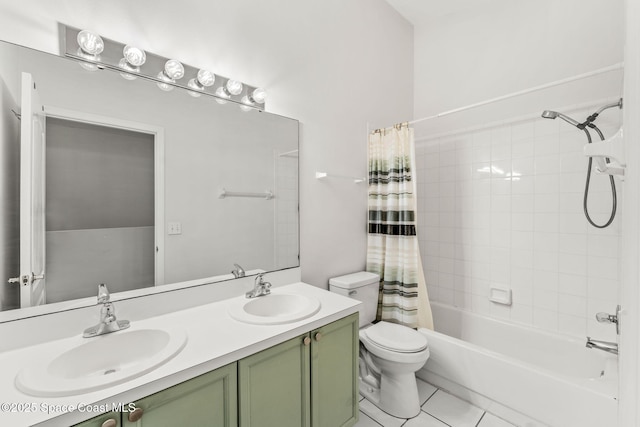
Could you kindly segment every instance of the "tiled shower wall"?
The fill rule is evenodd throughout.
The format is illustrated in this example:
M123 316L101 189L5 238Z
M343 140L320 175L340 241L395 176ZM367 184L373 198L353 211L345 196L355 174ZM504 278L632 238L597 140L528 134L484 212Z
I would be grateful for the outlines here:
M429 139L416 134L416 155L418 198L418 231L423 262L430 299L489 316L546 330L582 338L588 334L599 339L616 340L613 325L597 324L594 313L601 311L613 313L618 302L621 210L623 184L616 180L618 191L618 214L613 224L605 229L597 229L588 224L581 209L587 164L581 150L586 141L584 133L562 121L535 117L473 131L463 131ZM611 208L610 184L606 176L593 174L588 204L592 217L598 223L605 223ZM607 138L620 127L621 114L617 109L604 112L598 122ZM493 303L488 298L491 287L512 290L512 306ZM571 116L581 119L590 114L590 110L568 111Z

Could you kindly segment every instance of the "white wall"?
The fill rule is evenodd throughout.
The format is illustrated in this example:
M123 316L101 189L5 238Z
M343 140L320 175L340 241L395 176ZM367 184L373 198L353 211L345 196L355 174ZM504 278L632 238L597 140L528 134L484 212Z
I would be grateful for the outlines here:
M411 118L413 66L413 28L382 0L324 1L274 0L255 2L196 1L170 2L117 0L106 2L25 0L18 2L2 0L0 19L0 38L50 52L58 52L57 21L77 27L91 29L113 39L135 43L148 50L166 56L174 56L192 65L210 68L220 74L265 87L270 92L266 110L301 120L300 174L301 256L303 280L318 286L326 286L329 277L364 268L366 243L366 188L341 182L317 182L314 177L316 170L345 175L364 175L366 171L366 123L379 127Z
M415 77L414 116L418 118L514 92L611 65L622 61L624 38L623 13L623 0L539 0L501 2L499 8L488 7L468 13L458 13L415 29ZM598 87L588 87L585 92L597 91ZM550 105L563 105L560 101Z

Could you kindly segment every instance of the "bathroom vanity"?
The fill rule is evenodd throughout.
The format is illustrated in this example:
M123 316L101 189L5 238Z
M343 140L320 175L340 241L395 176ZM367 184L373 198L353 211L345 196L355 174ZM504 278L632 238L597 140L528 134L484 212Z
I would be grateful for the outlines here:
M244 295L133 322L130 329L94 338L83 338L79 335L2 353L0 362L13 368L3 370L1 379L3 401L32 405L34 411L4 412L0 415L0 423L4 425L30 425L135 426L179 425L186 422L191 425L234 426L351 426L357 421L358 406L357 371L358 337L358 302L303 283L296 283L274 288L272 294L261 297L265 308L271 296L274 302L285 295L318 301L321 305L317 312L300 320L279 324L262 325L235 320L229 313L248 302ZM132 333L162 329L181 330L187 335L183 349L163 364L148 372L120 383L79 394L38 396L22 393L14 380L24 367L46 364L91 341ZM127 348L113 350L127 355ZM272 317L268 310L265 317Z

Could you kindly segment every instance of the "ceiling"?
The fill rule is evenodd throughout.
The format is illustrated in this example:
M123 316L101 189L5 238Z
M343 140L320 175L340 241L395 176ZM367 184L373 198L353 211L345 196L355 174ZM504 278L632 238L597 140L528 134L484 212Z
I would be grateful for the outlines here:
M460 14L506 6L515 1L513 0L386 0L392 7L398 11L401 15L415 26L424 25L452 15Z

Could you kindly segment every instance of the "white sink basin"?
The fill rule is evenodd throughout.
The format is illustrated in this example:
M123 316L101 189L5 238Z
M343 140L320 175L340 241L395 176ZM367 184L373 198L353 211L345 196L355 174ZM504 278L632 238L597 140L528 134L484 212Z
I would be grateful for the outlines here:
M47 356L20 371L16 377L16 385L19 390L29 395L49 397L58 396L67 396L90 392L122 383L150 372L168 361L183 349L187 341L187 334L181 329L142 329L116 332L92 338L84 339L83 343L71 349Z
M270 325L290 323L304 319L313 315L320 310L320 301L302 295L271 293L273 294L248 299L243 297L233 300L229 309L229 313L232 318L245 323L256 324Z

